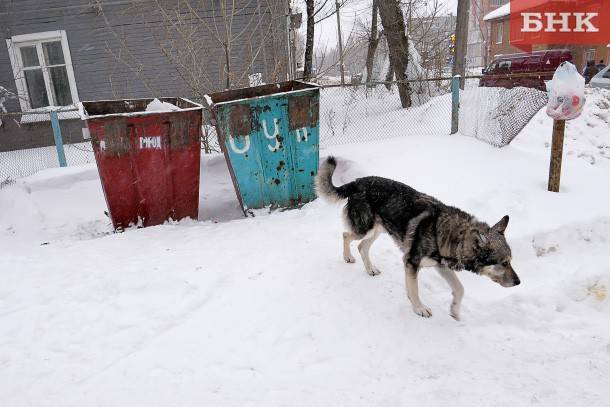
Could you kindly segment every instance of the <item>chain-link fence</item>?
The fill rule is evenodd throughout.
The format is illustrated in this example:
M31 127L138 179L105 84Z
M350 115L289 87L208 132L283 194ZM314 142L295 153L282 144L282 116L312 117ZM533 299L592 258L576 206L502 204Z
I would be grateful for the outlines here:
M8 113L0 113L0 188L13 183L16 179L31 175L43 169L59 167L60 163L53 130L50 112L23 112ZM92 147L90 141L84 138L80 120L73 120L79 118L77 109L55 111L59 128L61 132L66 164L69 166L86 164L95 162Z
M521 131L539 110L548 103L548 93L531 87L479 87L479 77L472 77L466 80L465 89L460 92L459 133L473 137L492 145L499 147L507 146Z
M406 109L402 108L396 83L368 85L357 85L341 87L329 87L321 89L320 116L320 145L326 146L356 142L378 140L399 136L449 134L451 129L451 106L450 79L417 82L410 84L412 89L412 106Z
M396 82L322 87L320 93L320 109L319 118L321 147L342 144L380 140L395 137L423 135L450 135L452 127L452 108L451 77L410 81L412 107L402 108ZM548 101L547 93L530 87L479 87L479 77L470 76L465 78L465 88L459 92L458 132L496 146L505 146L513 140L531 119ZM13 182L18 178L30 175L43 169L60 166L49 113L0 113L0 188ZM83 124L78 118L78 112L74 110L57 111L62 136L67 165L78 165L95 162L90 141L84 138ZM205 111L202 131L202 150L206 153L221 152L215 127L210 125Z

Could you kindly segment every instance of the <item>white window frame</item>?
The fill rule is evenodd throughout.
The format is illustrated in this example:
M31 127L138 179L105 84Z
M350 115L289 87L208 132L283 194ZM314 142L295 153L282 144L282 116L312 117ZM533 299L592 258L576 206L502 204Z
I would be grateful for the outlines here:
M41 113L62 108L72 108L76 109L76 105L80 100L78 94L69 47L65 30L58 30L13 36L6 41L22 112L27 113ZM61 42L64 60L73 104L66 106L59 106L53 105L53 95L49 75L48 68L43 68L42 70L50 106L33 109L30 104L30 100L27 88L20 51L20 47L35 45L38 52L38 56L41 67L44 62L41 44L45 42L51 42L61 40ZM31 115L23 115L21 121L26 123L29 122L49 120L46 115L33 114ZM67 119L78 118L78 112L59 112L57 116L61 119Z

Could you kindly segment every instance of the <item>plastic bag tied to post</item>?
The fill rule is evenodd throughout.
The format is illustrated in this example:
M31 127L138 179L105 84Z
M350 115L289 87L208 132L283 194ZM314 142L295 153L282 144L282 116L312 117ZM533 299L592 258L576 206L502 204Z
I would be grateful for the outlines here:
M549 85L550 89L549 98L546 111L547 115L556 120L571 120L577 118L581 114L585 101L584 93L585 81L573 64L569 62L563 62L555 71L552 81Z

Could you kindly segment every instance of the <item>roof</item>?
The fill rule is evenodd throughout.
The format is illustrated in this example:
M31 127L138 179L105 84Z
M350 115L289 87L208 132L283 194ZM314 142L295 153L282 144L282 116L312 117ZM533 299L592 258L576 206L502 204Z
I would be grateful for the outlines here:
M486 15L484 16L483 20L486 21L493 20L508 16L510 13L510 2L508 2L508 3L492 11Z

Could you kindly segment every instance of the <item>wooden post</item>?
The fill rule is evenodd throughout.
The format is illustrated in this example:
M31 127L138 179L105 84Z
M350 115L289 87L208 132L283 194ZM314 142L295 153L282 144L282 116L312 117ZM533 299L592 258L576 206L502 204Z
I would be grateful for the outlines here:
M60 167L66 167L67 163L64 150L63 141L60 127L57 112L53 111L49 112L55 142L58 159Z
M552 139L551 155L548 186L548 191L555 192L559 192L562 160L563 145L565 126L565 120L554 120Z
M451 134L454 134L458 132L459 120L459 103L460 81L461 78L459 74L453 77L451 84L452 98L452 106L451 129Z
M460 88L464 90L465 83L464 79L466 66L466 60L468 37L468 22L469 16L470 0L458 0L456 22L456 26L455 37L456 39L454 51L454 63L452 69L452 75L461 75L462 77L460 81Z

